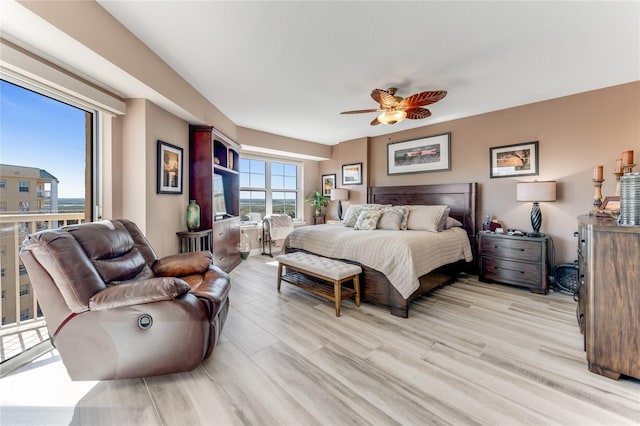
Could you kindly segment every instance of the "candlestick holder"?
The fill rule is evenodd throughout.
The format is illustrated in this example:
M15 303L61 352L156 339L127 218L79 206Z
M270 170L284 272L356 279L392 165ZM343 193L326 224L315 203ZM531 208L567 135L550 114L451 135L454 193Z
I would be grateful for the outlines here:
M620 179L623 174L623 172L616 172L612 174L616 177L616 183L615 196L620 196Z
M602 190L601 192L602 183L606 180L602 179L592 179L594 186L593 207L594 205L593 210L599 210L600 207L602 203Z
M620 167L622 167L622 170L623 174L630 173L632 173L633 169L636 165L637 164L624 164Z

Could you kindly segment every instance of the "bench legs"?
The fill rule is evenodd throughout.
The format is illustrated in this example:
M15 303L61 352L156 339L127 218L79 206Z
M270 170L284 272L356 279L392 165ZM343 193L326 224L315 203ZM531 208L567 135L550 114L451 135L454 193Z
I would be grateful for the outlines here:
M313 293L330 300L334 300L335 306L336 317L340 317L340 308L342 297L342 282L344 281L353 280L355 303L358 308L361 302L360 289L359 274L356 275L339 280L332 281L333 285L333 297L328 294L321 292L313 291L310 287L297 284L291 281L285 280L299 287L307 289ZM283 273L283 263L279 261L277 276L277 291L280 292ZM307 271L289 266L287 264L286 268L303 273L312 275L322 279L327 279L324 277L320 277Z

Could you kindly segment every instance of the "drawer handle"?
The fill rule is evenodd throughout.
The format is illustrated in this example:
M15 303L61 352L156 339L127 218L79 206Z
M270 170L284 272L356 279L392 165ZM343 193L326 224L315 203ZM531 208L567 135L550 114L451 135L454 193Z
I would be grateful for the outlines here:
M495 269L498 270L504 270L516 272L523 274L525 273L524 271L516 270L508 268L504 268L498 267L496 265Z
M499 249L497 248L501 248L509 250L514 250L523 252L526 250L521 248L507 247L503 247L498 245L494 245L494 248Z

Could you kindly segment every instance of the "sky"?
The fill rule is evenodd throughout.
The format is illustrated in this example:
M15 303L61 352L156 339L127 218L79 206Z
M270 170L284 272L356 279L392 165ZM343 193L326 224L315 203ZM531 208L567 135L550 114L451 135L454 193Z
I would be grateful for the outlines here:
M0 163L4 164L34 167L46 170L58 179L59 198L84 198L85 144L85 120L84 111L79 109L0 80Z

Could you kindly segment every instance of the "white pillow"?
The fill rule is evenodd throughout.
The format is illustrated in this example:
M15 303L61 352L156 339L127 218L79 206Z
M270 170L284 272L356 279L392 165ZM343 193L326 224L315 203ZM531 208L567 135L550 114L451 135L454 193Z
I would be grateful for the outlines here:
M445 225L445 229L448 229L454 227L463 227L463 224L459 221L454 218L450 217L447 217L446 220Z
M382 208L382 215L378 223L378 229L389 230L407 230L408 210L406 207L400 206L394 206L392 207L386 207Z
M378 209L363 209L360 214L354 226L354 230L375 230L382 215L382 210Z
M430 206L422 205L416 206L407 206L409 209L409 215L407 225L407 229L412 230L422 230L432 232L439 232L444 229L447 217L450 209L445 205L434 205Z

